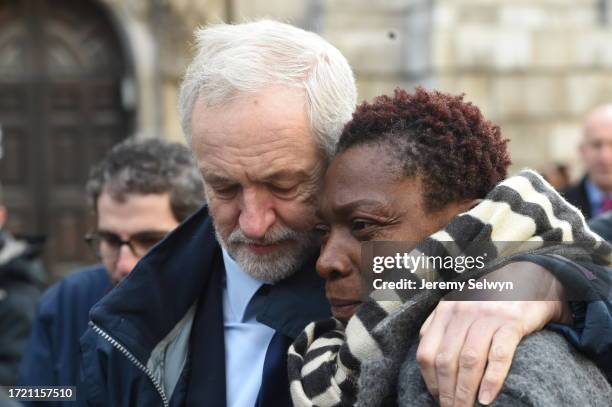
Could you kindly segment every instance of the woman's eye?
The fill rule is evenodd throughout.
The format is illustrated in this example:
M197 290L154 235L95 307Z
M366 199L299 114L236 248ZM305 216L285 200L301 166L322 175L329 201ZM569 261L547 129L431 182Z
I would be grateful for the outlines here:
M360 231L367 228L368 227L373 225L373 223L369 221L361 219L355 219L357 220L353 220L351 225L353 231Z

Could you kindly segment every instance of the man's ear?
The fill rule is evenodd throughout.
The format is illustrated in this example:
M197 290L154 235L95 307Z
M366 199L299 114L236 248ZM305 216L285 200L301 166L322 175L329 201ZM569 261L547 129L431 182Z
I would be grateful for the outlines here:
M4 225L6 221L7 215L7 211L5 206L1 205L0 206L0 227L1 229Z

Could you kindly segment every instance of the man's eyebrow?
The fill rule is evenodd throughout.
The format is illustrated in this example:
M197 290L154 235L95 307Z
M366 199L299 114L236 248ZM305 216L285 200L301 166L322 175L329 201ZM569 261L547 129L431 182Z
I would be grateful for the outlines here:
M207 182L216 183L224 183L231 182L231 179L225 176L218 173L201 168L200 171L202 175L202 176Z
M308 178L309 176L308 172L304 170L296 170L284 169L268 174L266 174L256 181L261 182L269 182L285 180L295 180L300 181ZM233 183L235 181L228 177L219 173L202 168L200 168L201 176L209 183Z
M97 233L101 233L108 234L117 235L117 233L111 230L104 228L97 228L96 231Z
M266 175L261 178L261 181L265 182L270 181L286 180L287 179L295 180L299 180L308 178L308 173L304 170L296 170L284 169Z
M137 231L131 234L130 236L132 237L146 235L154 235L167 234L171 231L166 230L154 229L145 229L143 230ZM101 228L96 230L97 233L101 233L110 235L114 235L118 237L120 237L119 233L116 232L105 228Z

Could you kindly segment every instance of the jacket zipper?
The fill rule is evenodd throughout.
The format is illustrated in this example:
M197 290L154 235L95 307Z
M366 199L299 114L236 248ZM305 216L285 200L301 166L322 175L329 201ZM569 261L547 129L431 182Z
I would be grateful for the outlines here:
M89 324L92 329L103 338L108 341L111 345L121 352L129 360L144 373L146 374L151 381L162 400L164 407L168 407L169 403L164 391L161 385L157 379L150 370L143 364L131 353L127 349L94 323L90 321Z

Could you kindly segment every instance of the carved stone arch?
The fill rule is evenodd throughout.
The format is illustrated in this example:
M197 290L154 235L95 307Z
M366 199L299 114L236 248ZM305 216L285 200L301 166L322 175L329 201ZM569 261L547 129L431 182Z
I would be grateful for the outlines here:
M94 225L85 198L84 187L91 165L99 160L111 146L133 132L132 107L125 104L125 79L131 76L129 57L106 9L95 0L0 0L0 124L3 134L3 157L0 161L0 176L9 213L9 228L19 234L46 236L45 263L55 276L94 260L82 241L82 235Z

